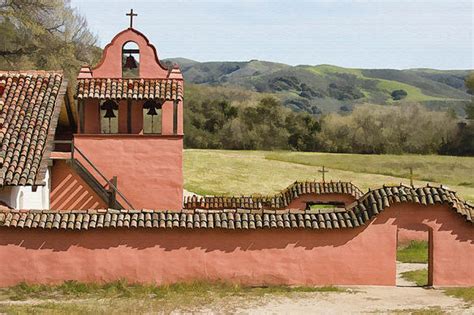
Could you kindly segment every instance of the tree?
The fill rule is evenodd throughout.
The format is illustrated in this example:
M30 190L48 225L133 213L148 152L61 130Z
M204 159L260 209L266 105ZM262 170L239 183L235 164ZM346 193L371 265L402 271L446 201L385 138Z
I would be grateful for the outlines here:
M467 89L467 92L474 95L474 72L472 72L466 77L465 81L465 85ZM472 98L470 103L466 104L465 108L465 112L467 117L467 119L474 120L474 99L473 101Z
M2 69L23 69L30 68L49 70L63 70L69 78L74 78L82 63L94 63L100 55L100 48L96 47L97 38L89 31L85 18L81 16L72 8L68 0L0 0L0 32L2 36L2 44L0 48L0 65Z
M400 100L404 98L408 95L406 91L402 89L398 89L400 90L396 90L392 91L391 95L393 100Z

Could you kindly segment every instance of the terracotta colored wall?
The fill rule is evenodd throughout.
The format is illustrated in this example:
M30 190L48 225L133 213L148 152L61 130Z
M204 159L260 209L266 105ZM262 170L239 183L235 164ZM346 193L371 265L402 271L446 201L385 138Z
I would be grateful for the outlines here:
M346 206L354 202L356 198L349 194L339 194L333 193L335 194L307 194L301 195L290 203L287 208L290 209L299 209L304 210L306 207L306 203L311 202L343 202Z
M85 101L84 114L84 133L86 133L95 134L100 133L100 119L99 100L93 99L89 99Z
M119 113L118 118L119 119L118 123L119 133L128 133L128 116L127 118L128 112L127 105L127 101L123 100L122 100L118 102L119 109Z
M139 101L135 102L132 102L131 115L131 130L132 134L142 134L143 132L143 101Z
M66 162L65 160L55 160L51 170L50 209L55 210L94 209L103 208L101 209L107 208L107 204L98 196Z
M155 49L142 34L132 29L128 29L116 35L110 44L105 47L103 55L103 58L97 67L93 69L93 77L114 78L122 78L122 49L123 45L130 41L134 42L139 46L140 54L140 61L139 76L142 78L166 78L168 73L167 69L165 69L158 63L157 56Z
M134 208L178 210L182 208L183 173L182 168L182 157L183 143L182 136L169 137L165 136L129 135L75 135L75 144L96 166L107 178L118 177L118 188L132 204ZM97 174L91 169L91 174ZM80 159L77 153L76 158ZM122 201L123 206L127 205Z
M77 231L37 230L0 228L0 269L9 271L0 273L0 286L13 285L22 281L40 283L57 283L66 280L91 281L107 281L126 279L132 282L167 283L200 279L234 281L248 284L369 285L395 285L396 267L396 226L423 229L425 225L433 230L434 253L433 276L434 284L440 286L458 285L474 286L474 269L471 264L474 259L474 236L472 224L465 222L461 217L445 206L433 206L428 209L420 205L402 204L388 209L365 227L353 229L329 230L315 230L293 229L235 231L227 230L184 230L120 229Z

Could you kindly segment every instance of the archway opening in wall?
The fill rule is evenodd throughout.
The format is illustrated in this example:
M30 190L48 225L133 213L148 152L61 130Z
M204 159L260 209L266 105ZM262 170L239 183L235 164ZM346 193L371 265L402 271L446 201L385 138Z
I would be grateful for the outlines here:
M397 232L397 252L396 256L397 276L396 282L397 286L406 287L428 287L433 285L433 244L432 229L423 224L406 227L398 227Z
M139 72L140 66L140 55L139 46L135 42L129 41L123 45L122 50L122 78L138 78L140 71Z

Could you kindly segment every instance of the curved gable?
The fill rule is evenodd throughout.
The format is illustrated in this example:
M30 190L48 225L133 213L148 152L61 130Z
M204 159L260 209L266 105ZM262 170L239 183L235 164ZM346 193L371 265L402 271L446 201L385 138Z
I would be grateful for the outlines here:
M132 28L129 28L117 34L112 40L104 49L102 58L98 65L92 69L92 77L97 78L122 78L122 47L128 42L133 42L138 45L140 52L140 69L139 78L150 78L157 79L166 78L168 75L168 69L160 63L156 49L142 33Z

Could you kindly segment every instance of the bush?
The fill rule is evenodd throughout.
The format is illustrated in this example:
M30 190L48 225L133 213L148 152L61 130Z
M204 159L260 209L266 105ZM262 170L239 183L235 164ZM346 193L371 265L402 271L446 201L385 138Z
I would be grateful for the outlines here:
M399 90L394 90L391 94L393 100L400 100L404 98L408 95L406 91L401 89Z

